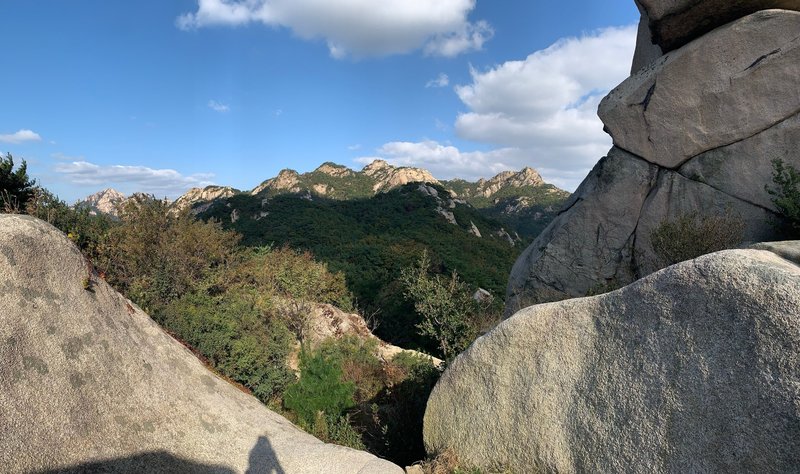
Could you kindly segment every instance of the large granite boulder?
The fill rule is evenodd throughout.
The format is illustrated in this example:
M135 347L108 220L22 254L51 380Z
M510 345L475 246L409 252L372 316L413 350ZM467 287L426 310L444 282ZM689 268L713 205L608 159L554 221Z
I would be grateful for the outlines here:
M367 453L322 442L305 433L249 395L216 376L137 307L91 273L91 268L76 248L62 233L44 222L29 217L0 215L0 408L0 466L4 472L62 471L66 472L132 472L401 473L401 468Z
M517 472L800 472L800 267L772 253L759 250L732 250L711 254L664 269L613 293L528 307L502 323L455 359L433 390L425 414L424 438L430 453L451 449L462 462L483 467L504 467Z
M674 50L714 29L760 10L773 9L800 10L800 0L636 0L646 17L652 33L653 42L658 45L665 51Z
M599 112L616 147L590 173L563 211L518 259L512 271L507 292L506 317L528 304L584 295L629 283L657 269L650 239L650 233L663 222L694 211L706 215L726 215L744 224L743 243L783 238L775 225L781 219L765 186L772 186L773 160L778 159L800 169L800 43L800 12L781 10L766 10L741 18L649 63L616 88L601 102Z
M616 146L665 168L675 168L701 153L745 139L765 130L797 114L800 110L800 13L781 10L768 10L753 14L717 30L658 60L629 78L605 97L599 106L599 113Z

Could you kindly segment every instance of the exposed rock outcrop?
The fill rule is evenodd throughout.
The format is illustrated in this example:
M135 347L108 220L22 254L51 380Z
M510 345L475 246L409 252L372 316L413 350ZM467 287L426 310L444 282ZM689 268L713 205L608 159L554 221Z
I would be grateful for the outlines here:
M394 167L382 160L375 160L364 168L362 172L376 181L373 185L373 191L377 193L385 191L399 187L409 183L417 182L437 184L440 182L431 175L429 171L420 168L404 167Z
M252 195L256 195L266 190L273 190L291 192L291 193L300 192L301 189L298 185L300 180L300 176L295 170L285 169L279 172L278 176L265 181L250 192Z
M234 196L239 191L227 186L208 186L204 188L192 188L180 197L172 204L172 208L179 212L191 207L194 213L199 213L205 211L214 200L226 198Z
M521 311L478 340L452 363L433 390L426 410L424 432L426 446L430 453L452 449L462 462L486 468L501 466L515 472L800 472L800 267L769 252L756 250L732 250L712 254L664 269L617 291L603 295L534 306Z
M800 2L796 0L637 0L652 32L653 42L661 47L665 52L676 49L716 28L758 11L769 9L800 10Z
M402 352L429 359L434 366L438 367L442 365L442 360L414 350L405 349L388 343L380 339L373 334L363 317L354 313L347 313L331 305L325 304L313 304L309 311L309 322L304 342L314 347L329 338L339 339L343 337L354 336L363 340L370 340L376 343L377 356L384 361L389 361ZM299 359L299 353L294 359Z
M754 13L723 26L648 64L620 85L601 102L599 113L616 146L596 165L562 211L516 262L509 281L507 315L531 303L584 295L595 289L624 285L655 270L649 234L663 222L689 212L732 216L745 224L743 242L780 239L774 224L779 217L765 186L771 184L774 158L800 168L800 41L800 12L781 10L767 10ZM719 3L709 0L691 4Z
M190 352L160 329L145 313L90 273L88 265L74 245L53 227L29 217L0 215L0 361L0 407L0 464L6 472L28 472L64 469L91 469L95 472L280 472L401 473L400 468L364 452L326 444L305 433L249 396L208 371Z
M86 197L75 205L78 207L85 207L90 209L90 214L95 215L99 213L114 216L118 215L118 207L126 200L126 196L112 188L108 188Z
M797 114L800 108L800 13L778 10L770 10L756 13L721 28L665 56L628 79L606 96L600 104L599 113L616 146L663 167L675 168L701 153L751 137Z

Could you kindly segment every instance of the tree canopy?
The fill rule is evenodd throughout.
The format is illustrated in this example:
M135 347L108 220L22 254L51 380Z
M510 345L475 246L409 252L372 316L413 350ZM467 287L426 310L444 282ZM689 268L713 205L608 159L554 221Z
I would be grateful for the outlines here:
M27 173L27 164L24 159L15 172L12 154L8 153L4 157L0 155L0 205L0 211L9 212L13 211L24 210L27 203L32 197L34 192L35 180L30 179Z

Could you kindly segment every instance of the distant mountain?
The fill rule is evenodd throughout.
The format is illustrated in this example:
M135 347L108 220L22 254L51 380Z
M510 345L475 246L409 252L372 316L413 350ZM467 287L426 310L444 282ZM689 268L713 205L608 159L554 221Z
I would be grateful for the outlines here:
M250 194L269 196L288 193L307 193L332 199L346 200L371 197L378 193L390 190L411 182L440 183L427 171L419 168L401 167L394 167L381 160L376 160L358 172L344 166L329 162L323 164L312 172L300 174L293 170L282 170L277 177L266 180L250 192Z
M231 187L223 186L212 186L214 185L203 188L192 188L180 197L172 204L173 208L179 211L188 208L193 208L195 213L202 212L210 206L210 203L218 199L228 198L241 192Z
M126 196L112 188L109 188L93 194L76 203L76 207L84 207L89 209L91 215L102 214L110 215L116 217L118 214L117 208L126 200Z
M198 213L207 210L211 201L239 194L246 194L266 199L285 194L295 194L337 200L365 199L392 190L409 183L418 182L440 185L454 197L480 210L483 215L497 220L504 224L513 240L531 240L554 218L562 203L569 197L569 193L545 182L533 168L525 168L519 172L509 171L503 172L492 178L471 182L459 179L447 181L439 181L427 170L411 167L395 167L382 160L375 160L359 172L338 164L327 162L311 172L302 174L290 169L284 169L276 177L268 179L247 193L241 193L229 187L210 186L202 190L193 189L176 201L175 205L183 207L190 206Z

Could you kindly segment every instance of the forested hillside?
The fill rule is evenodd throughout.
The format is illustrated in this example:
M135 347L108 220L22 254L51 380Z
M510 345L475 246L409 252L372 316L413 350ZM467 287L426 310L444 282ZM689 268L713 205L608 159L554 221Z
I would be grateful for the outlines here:
M339 200L288 194L267 198L242 194L215 203L199 217L219 220L224 226L242 235L242 244L248 246L276 245L311 251L316 258L328 264L330 269L345 275L348 288L353 292L358 306L364 313L377 316L377 335L399 345L410 345L436 351L433 342L420 338L415 326L420 320L405 297L399 279L401 269L412 265L425 250L429 253L436 273L449 274L454 270L475 292L479 287L488 290L501 304L509 270L522 247L510 243L503 235L503 226L465 203L454 200L442 186L412 184L365 199Z

